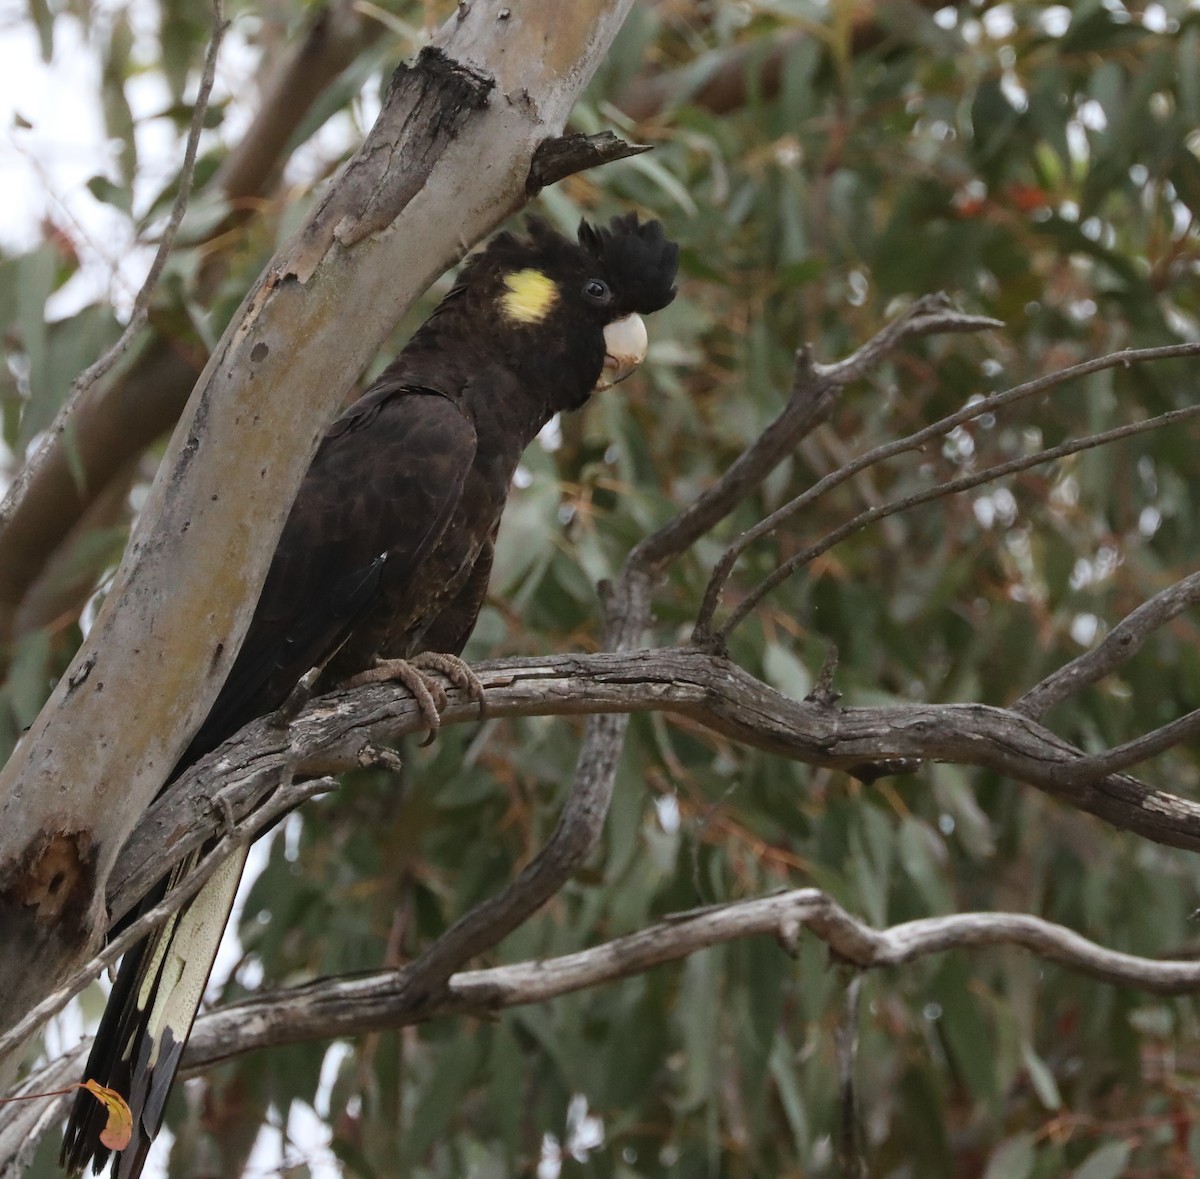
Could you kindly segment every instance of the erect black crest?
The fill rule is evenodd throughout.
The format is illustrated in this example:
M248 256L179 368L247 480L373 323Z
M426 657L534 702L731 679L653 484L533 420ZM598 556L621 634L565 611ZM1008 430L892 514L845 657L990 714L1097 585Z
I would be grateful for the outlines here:
M580 224L578 235L580 245L600 261L621 306L627 311L648 314L669 305L675 295L674 281L678 263L678 245L667 238L661 222L654 220L640 224L636 212L613 218L608 227L597 228L584 221Z

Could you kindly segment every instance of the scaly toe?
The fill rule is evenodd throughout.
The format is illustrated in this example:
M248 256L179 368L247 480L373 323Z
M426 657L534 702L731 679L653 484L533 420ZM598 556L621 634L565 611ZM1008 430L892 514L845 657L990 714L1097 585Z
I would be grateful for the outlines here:
M407 687L414 697L421 715L429 729L429 735L422 745L428 745L435 739L441 723L440 713L447 703L445 690L434 680L425 674L414 662L401 659L378 659L374 667L349 678L341 685L348 689L381 682L396 681Z
M463 690L470 700L480 704L480 717L484 715L486 708L485 690L481 681L468 664L458 656L442 652L430 652L417 654L411 662L415 666L438 671L455 686Z

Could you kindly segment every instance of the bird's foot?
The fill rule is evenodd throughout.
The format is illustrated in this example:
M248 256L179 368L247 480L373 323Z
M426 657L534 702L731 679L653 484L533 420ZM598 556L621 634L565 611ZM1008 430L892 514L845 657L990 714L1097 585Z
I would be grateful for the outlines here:
M464 691L470 700L478 704L480 708L480 719L486 714L486 698L482 682L469 665L457 655L441 652L430 651L418 654L410 662L413 666L439 672L453 685Z
M436 652L423 652L410 659L376 659L375 666L346 680L341 687L354 688L376 683L397 681L405 685L414 696L420 713L429 728L429 734L422 746L432 743L440 729L441 715L447 704L445 688L426 672L437 671L454 685L463 689L471 699L479 703L482 717L485 706L483 685L468 665L457 656Z

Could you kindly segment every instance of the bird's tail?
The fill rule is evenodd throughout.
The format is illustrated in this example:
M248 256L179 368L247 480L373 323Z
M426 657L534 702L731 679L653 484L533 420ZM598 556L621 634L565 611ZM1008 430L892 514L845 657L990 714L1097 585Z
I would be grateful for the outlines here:
M165 1104L208 980L246 861L246 849L241 849L222 864L194 898L123 958L88 1059L84 1076L119 1092L131 1106L133 1137L114 1163L115 1179L138 1179L150 1147L162 1123ZM59 1159L72 1174L92 1162L97 1172L103 1168L111 1152L99 1140L106 1121L106 1111L89 1092L79 1091L69 1119ZM188 859L141 904L141 913L156 905L195 864Z

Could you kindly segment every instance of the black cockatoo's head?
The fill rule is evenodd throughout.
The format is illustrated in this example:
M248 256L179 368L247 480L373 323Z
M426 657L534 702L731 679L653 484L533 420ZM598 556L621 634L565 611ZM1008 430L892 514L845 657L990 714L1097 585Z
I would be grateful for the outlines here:
M556 232L542 219L530 218L527 239L503 232L464 267L457 289L469 299L483 301L482 313L499 323L498 336L510 362L525 382L545 387L550 409L577 409L595 390L606 388L625 378L646 357L647 333L640 316L663 308L673 300L679 247L667 239L660 221L640 223L636 214L628 214L599 229L582 221L576 243Z

